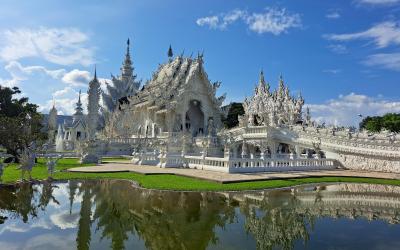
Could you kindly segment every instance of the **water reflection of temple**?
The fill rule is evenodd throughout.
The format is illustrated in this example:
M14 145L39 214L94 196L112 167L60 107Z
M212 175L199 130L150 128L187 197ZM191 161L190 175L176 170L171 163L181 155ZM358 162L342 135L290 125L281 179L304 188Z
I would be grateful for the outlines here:
M135 235L149 249L205 249L213 244L218 244L220 235L217 229L223 229L232 224L244 221L241 227L255 240L258 249L272 249L278 247L291 250L296 242L307 242L317 220L323 218L341 218L377 220L397 224L400 218L400 187L379 185L355 184L347 184L307 186L289 189L265 191L209 193L189 192L169 192L139 189L134 187L129 181L101 180L99 181L70 181L66 184L56 184L46 183L42 185L21 184L20 186L0 189L0 212L2 225L9 220L19 220L30 223L34 217L40 216L39 210L45 211L50 203L59 203L60 200L69 201L71 206L79 200L79 216L76 233L76 248L81 249L89 249L95 242L94 234L99 234L102 239L108 239L111 249L123 249L128 241L132 239L131 235ZM63 189L69 194L61 200L54 196L53 191L58 188Z
M310 214L320 217L326 217L337 218L341 217L352 218L362 217L369 220L373 220L377 219L396 224L400 222L400 187L396 186L367 184L348 184L341 184L313 186L271 191L263 191L247 193L225 193L225 196L243 203L249 202L254 206L256 203L258 206L266 204L281 208L285 207L291 204L297 213Z

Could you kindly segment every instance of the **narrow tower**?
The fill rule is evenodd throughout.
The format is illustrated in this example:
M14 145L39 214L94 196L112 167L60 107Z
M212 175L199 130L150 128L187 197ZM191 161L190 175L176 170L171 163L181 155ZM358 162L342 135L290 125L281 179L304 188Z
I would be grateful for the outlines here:
M127 43L127 48L126 50L125 59L121 68L121 80L124 81L129 82L127 81L131 80L133 74L133 70L132 63L130 55L130 41L128 38Z
M53 99L53 106L49 112L48 123L48 137L50 142L53 143L55 142L55 139L57 127L57 110L55 106L55 102Z
M100 84L97 78L97 73L96 68L95 66L94 79L89 82L88 97L88 107L87 105L88 114L87 118L88 124L88 133L89 139L94 139L96 133L99 126L99 116L100 104L99 104L101 92Z
M79 92L78 102L76 104L75 113L73 115L73 123L79 122L78 121L83 119L83 110L81 100L81 89Z

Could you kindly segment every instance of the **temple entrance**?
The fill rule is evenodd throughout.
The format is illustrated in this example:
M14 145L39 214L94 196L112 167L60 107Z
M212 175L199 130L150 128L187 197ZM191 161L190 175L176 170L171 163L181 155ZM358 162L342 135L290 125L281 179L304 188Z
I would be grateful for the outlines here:
M189 104L189 108L187 112L186 111L185 124L185 128L189 131L190 131L193 137L204 134L204 114L201 109L201 104L199 101L195 100L191 100Z

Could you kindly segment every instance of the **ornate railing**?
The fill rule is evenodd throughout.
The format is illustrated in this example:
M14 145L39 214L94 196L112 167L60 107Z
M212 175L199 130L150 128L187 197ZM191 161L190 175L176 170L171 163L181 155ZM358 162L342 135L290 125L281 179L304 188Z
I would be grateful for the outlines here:
M338 131L333 131L326 128L303 127L296 125L277 128L274 128L266 126L252 126L240 128L236 128L229 131L234 136L238 136L240 135L248 139L260 138L264 137L269 133L271 138L275 138L277 141L288 142L288 140L298 144L313 147L312 143L318 143L319 138L321 143L320 147L331 149L336 151L349 152L370 155L378 155L390 157L400 157L400 141L393 135L378 134L369 136L364 133L356 133L342 130Z
M185 156L184 158L188 168L209 169L226 172L252 172L275 171L289 171L325 169L333 169L337 167L336 161L329 159L282 159L240 158L223 158L213 157L191 156Z

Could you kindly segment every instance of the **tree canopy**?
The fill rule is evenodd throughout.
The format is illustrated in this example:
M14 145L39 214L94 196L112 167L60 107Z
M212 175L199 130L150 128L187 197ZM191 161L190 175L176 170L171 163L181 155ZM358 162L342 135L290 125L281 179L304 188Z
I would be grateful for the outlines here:
M0 85L0 145L6 149L8 153L17 157L19 156L19 151L30 144L33 141L41 141L46 139L46 134L42 130L43 124L42 126L43 116L37 111L38 105L27 102L30 100L26 97L17 97L21 92L18 87L8 88Z
M388 113L382 116L369 116L363 119L360 124L360 129L365 129L370 132L379 132L383 130L387 130L391 132L399 133L400 131L400 114L392 113Z
M238 125L239 123L238 117L239 115L243 115L245 113L244 110L243 105L240 103L231 103L230 106L227 116L224 118L223 119L224 126L227 128L232 128Z

